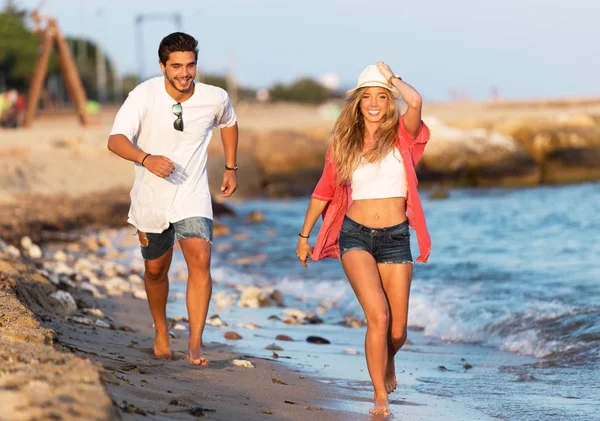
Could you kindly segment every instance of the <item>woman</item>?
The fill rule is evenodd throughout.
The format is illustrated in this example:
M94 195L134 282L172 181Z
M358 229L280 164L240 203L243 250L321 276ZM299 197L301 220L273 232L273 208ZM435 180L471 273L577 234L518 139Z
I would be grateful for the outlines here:
M409 224L416 232L421 255L415 260L426 263L431 245L417 189L416 164L420 159L429 136L429 129L421 120L422 101L417 91L406 83L385 64L380 62L366 68L359 77L357 87L350 91L343 109L335 124L323 174L313 193L298 240L296 253L302 265L307 267L309 259L316 260L327 257L340 258L343 268L367 319L365 350L368 369L373 384L375 405L370 413L389 415L388 396L396 387L394 356L406 341L409 294L412 277L412 258L409 239ZM309 234L321 213L324 220L313 250L308 243ZM409 105L402 118L395 100L398 95Z

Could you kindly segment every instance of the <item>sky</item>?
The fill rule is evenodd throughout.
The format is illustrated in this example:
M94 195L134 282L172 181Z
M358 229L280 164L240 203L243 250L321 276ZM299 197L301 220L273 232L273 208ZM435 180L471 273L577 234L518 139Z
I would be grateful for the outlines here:
M193 35L199 42L199 71L222 74L230 68L241 85L253 88L267 88L278 82L289 83L301 77L321 78L325 73L335 73L340 79L343 87L352 87L361 71L368 65L380 61L387 63L407 82L416 88L425 99L443 101L454 91L468 92L471 99L487 99L496 88L504 98L547 98L600 95L600 0L370 0L189 0L185 2L149 0L15 0L18 6L29 9L40 6L41 14L55 17L66 36L83 36L101 44L122 75L143 70L143 78L160 75L157 54L158 43L168 33L180 30ZM181 27L176 26L175 14L181 15ZM136 16L145 17L136 30ZM136 36L138 28L143 35L141 43Z

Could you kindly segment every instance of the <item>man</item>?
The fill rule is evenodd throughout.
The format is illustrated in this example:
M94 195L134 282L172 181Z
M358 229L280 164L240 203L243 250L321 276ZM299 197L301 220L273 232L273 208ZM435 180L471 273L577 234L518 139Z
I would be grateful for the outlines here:
M212 235L212 208L207 176L207 150L214 126L220 128L226 162L221 189L223 198L231 196L236 189L236 162L238 135L236 116L226 92L219 88L194 81L198 56L197 41L188 34L177 32L167 36L161 41L158 52L160 66L163 76L150 79L140 84L131 92L117 114L108 142L108 148L117 155L135 163L135 176L128 221L137 228L145 265L144 282L155 327L154 355L158 358L171 358L166 315L166 305L169 287L168 275L175 239L179 240L188 268L187 302L190 330L188 357L193 365L205 365L209 362L202 353L202 337L212 290L210 267Z

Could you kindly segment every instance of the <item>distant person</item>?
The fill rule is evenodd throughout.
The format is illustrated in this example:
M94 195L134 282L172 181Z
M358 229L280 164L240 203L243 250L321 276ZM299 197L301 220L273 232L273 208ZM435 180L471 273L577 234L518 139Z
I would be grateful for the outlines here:
M359 75L357 87L350 91L332 132L332 142L327 152L323 174L312 195L299 236L296 252L301 264L307 268L309 259L340 258L342 266L367 319L365 350L368 369L373 384L375 406L369 412L389 415L388 394L396 389L394 357L406 341L409 295L413 269L413 258L411 253L409 226L416 231L420 254L415 260L426 263L429 257L431 245L423 211L417 189L415 166L421 157L430 134L428 128L421 120L422 99L418 92L392 71L388 65L381 62L369 66ZM319 216L323 214L323 222L313 250L307 239ZM402 117L395 99L399 95L409 107Z
M166 313L166 306L169 288L168 271L172 260L174 241L179 240L188 268L187 303L190 331L188 357L193 365L206 365L208 361L202 351L202 337L212 291L210 267L213 226L213 215L207 175L207 149L214 127L220 128L226 162L221 188L223 198L231 196L237 188L236 165L238 130L235 113L227 93L223 89L195 81L198 52L196 40L188 34L177 32L163 38L158 49L159 63L163 76L152 78L138 85L129 95L117 114L108 142L108 148L117 155L135 163L135 175L128 220L137 230L145 265L144 282L155 327L154 355L158 358L171 358Z

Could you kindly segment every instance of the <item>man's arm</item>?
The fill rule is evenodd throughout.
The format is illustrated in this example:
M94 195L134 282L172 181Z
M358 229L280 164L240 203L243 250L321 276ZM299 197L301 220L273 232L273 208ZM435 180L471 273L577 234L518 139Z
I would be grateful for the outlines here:
M226 166L230 168L235 168L237 164L238 132L238 126L236 122L234 125L220 129L220 132L223 144ZM222 185L221 186L222 196L227 197L231 196L237 188L236 170L229 170L225 169Z
M154 174L162 178L168 177L175 169L175 165L169 158L162 156L156 156L148 154L137 147L123 134L114 134L109 136L108 145L108 149L120 157L125 159L142 165Z

